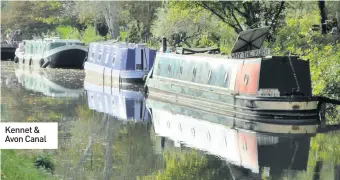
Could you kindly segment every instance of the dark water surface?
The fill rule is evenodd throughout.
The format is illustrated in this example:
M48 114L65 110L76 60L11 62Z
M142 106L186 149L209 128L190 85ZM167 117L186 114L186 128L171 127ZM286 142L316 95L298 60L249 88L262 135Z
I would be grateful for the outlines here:
M340 179L340 135L338 131L311 136L295 136L291 135L283 136L262 134L254 132L231 129L223 125L172 113L165 110L150 113L146 107L146 103L142 93L131 89L123 90L104 90L88 83L84 85L85 71L77 70L61 70L57 69L31 70L17 67L13 62L1 62L1 120L7 122L59 122L59 150L43 150L44 153L50 154L55 167L54 174L59 179L203 179Z

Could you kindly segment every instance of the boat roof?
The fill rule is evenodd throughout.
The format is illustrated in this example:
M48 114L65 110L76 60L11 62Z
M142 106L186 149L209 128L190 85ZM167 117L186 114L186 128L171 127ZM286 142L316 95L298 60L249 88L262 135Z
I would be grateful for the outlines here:
M73 43L83 43L80 40L76 39L67 39L51 38L43 38L45 39L30 40L25 40L22 42L58 42Z
M145 43L135 43L121 42L114 40L110 40L112 41L103 41L93 42L89 43L92 44L96 45L94 44L110 45L115 45L122 48L130 48L143 47L147 47Z

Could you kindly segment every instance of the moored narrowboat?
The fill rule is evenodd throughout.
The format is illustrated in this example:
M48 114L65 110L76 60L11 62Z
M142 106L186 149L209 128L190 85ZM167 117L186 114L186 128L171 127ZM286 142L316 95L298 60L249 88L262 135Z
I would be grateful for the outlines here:
M15 53L16 55L15 61L22 65L35 67L50 68L56 68L79 69L83 69L84 63L88 50L84 43L83 43L78 40L67 40L56 38L44 38L46 39L34 40L24 40L19 46Z
M190 55L185 55L182 47L181 54L163 53L159 53L156 58L153 69L149 74L146 83L145 90L148 94L150 98L158 98L169 101L179 103L201 109L218 111L232 115L237 118L246 119L252 121L266 122L284 124L314 124L319 123L324 117L324 102L331 102L326 98L313 96L312 92L309 62L308 60L303 60L297 56L269 56L268 49L260 49L265 36L270 29L266 27L242 32L234 46L232 54L228 56L197 53L190 52ZM332 101L338 104L340 101Z
M97 82L109 84L130 82L139 83L139 82L143 83L148 73L153 66L154 60L156 54L156 50L145 47L145 45L141 44L114 43L102 42L93 42L95 43L90 43L88 56L84 68L87 75L91 78L96 79Z

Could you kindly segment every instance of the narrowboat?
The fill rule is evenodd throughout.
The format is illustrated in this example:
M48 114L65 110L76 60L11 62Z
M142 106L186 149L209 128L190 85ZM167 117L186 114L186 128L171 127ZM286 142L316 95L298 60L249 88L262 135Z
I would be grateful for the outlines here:
M88 76L93 79L100 83L112 84L119 83L134 83L138 84L144 82L147 75L153 65L156 53L156 50L148 48L143 44L135 44L118 42L114 43L110 42L94 42L90 43L88 56L84 68Z
M44 38L46 39L34 40L24 40L19 46L15 53L15 62L19 62L19 65L23 65L28 66L39 68L54 68L77 69L83 69L85 59L87 55L88 49L85 44L77 40L73 40L54 38Z
M56 69L54 71L50 70L47 73L45 69L38 69L33 71L28 68L19 67L15 70L15 74L19 82L25 89L30 90L36 92L42 93L43 95L55 98L65 98L78 99L84 92L84 88L83 84L84 78L84 73L73 73L66 70Z
M146 122L150 120L151 117L146 107L145 100L143 92L138 91L138 89L134 89L124 88L118 86L110 88L110 90L104 91L103 86L97 85L99 84L94 84L85 80L84 83L84 88L85 88L88 100L88 105L89 109L99 112L101 112L117 118L120 120L125 121Z
M216 156L227 164L235 178L236 179L261 179L261 175L272 176L281 176L283 172L292 171L305 171L307 167L310 144L310 139L316 135L304 136L289 134L261 133L255 130L248 130L240 128L234 128L230 126L226 126L222 117L218 118L204 112L193 110L183 107L168 105L155 104L152 107L152 122L154 129L156 135L162 137L157 140L157 146L163 150L168 147L191 148L212 155ZM147 105L149 109L149 100L147 99Z
M155 98L177 103L205 110L217 111L238 118L265 123L274 123L290 125L297 125L318 124L324 117L325 103L331 102L339 105L339 100L333 100L323 97L313 96L312 92L309 60L304 60L297 56L270 56L270 49L260 48L270 28L266 27L241 32L234 46L231 54L227 56L226 55L214 54L214 50L208 53L194 53L194 49L187 54L185 53L186 49L182 48L174 53L161 53L157 54L153 68L148 75L146 82L145 89L149 98Z

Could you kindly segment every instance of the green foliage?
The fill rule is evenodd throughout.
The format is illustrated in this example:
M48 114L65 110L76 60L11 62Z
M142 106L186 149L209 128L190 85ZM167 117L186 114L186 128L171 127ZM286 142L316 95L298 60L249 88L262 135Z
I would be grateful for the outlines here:
M200 180L219 179L226 179L230 176L230 172L229 172L227 167L221 164L222 161L218 159L214 159L213 157L205 155L200 154L194 150L188 150L177 152L173 148L173 150L164 153L165 159L165 169L157 172L151 175L138 178L141 179L149 179L166 180L170 180L174 179L179 180L188 180L190 179L195 180L202 179Z
M41 180L54 179L50 174L46 172L41 169L38 169L34 167L34 163L35 157L31 155L28 155L28 153L20 153L19 151L9 150L1 150L1 179L6 180L18 180L16 179L25 180Z
M63 39L79 39L80 37L80 35L77 29L70 26L60 26L56 28L56 31L61 35L59 36Z
M330 34L322 35L318 32L313 32L311 29L313 24L318 24L320 21L319 11L317 10L317 3L311 4L296 4L298 9L292 10L287 13L284 27L279 29L277 34L275 37L275 42L269 46L274 50L274 54L282 55L288 52L299 55L303 58L310 61L310 66L312 83L313 93L315 95L324 95L333 98L339 99L340 90L340 78L338 75L340 72L339 56L340 58L340 45L336 38ZM329 123L340 123L340 107L329 106L326 116L329 120Z
M139 43L141 39L140 35L139 34L137 27L135 24L132 24L132 25L127 34L127 41L131 43Z
M94 27L89 25L88 25L84 32L81 34L79 34L79 32L77 29L70 26L60 26L56 28L56 30L60 35L61 38L66 39L79 39L83 42L87 44L91 42L99 41L104 40L104 37L100 36L101 35L96 35L96 31Z
M99 35L96 35L96 31L94 26L92 26L88 25L86 29L83 33L82 37L79 39L83 42L87 44L91 42L100 41L104 40L105 38Z

